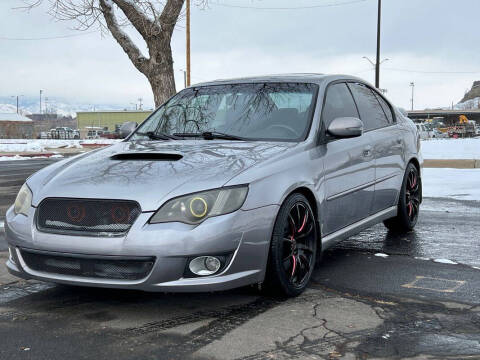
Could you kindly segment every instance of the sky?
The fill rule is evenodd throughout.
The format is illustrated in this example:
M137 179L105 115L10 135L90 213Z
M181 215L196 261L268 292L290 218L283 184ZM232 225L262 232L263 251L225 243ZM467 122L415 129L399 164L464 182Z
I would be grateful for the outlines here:
M363 57L375 58L376 42L377 0L212 0L206 10L196 6L197 0L192 0L192 83L215 79L256 75L299 72L336 73L355 75L374 83L374 69ZM47 15L47 6L41 6L28 12L14 8L22 5L22 0L0 0L0 97L15 95L36 96L42 88L45 96L83 104L113 104L131 109L141 97L146 108L153 107L153 98L149 84L145 77L135 69L114 39L109 34L102 36L99 32L81 33L73 29L76 23L56 20ZM450 106L460 100L475 80L480 80L480 56L478 36L478 17L480 13L480 0L383 0L382 23L381 59L389 59L382 64L381 87L387 90L387 97L396 105L407 109L411 107L411 82L415 82L414 107L418 109ZM185 25L183 19L175 30L172 42L177 91L183 89L183 71L185 64ZM5 38L38 38L65 35L80 35L72 37L50 40L9 40ZM144 51L145 47L138 35L132 29L127 30Z

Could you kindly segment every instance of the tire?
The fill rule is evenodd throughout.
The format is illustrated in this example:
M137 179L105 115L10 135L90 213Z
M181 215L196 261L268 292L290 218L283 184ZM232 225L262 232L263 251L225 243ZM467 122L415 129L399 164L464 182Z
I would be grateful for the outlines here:
M397 216L384 221L384 225L390 230L398 232L407 232L413 230L418 220L418 218L422 196L422 184L420 174L415 164L409 163L405 173L399 197Z
M287 198L280 208L274 227L271 241L264 288L270 294L291 297L297 296L305 290L308 284L315 266L318 240L318 236L315 215L306 197L298 193L294 193Z

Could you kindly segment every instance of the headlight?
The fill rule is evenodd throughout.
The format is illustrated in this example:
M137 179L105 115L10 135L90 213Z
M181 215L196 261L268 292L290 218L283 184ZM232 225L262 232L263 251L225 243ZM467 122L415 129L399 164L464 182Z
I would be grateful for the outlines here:
M190 224L198 224L208 218L230 213L239 209L244 203L248 190L248 186L236 186L238 187L223 188L187 195L170 200L161 207L150 220L150 223L179 222Z
M14 210L15 214L22 214L26 216L28 216L28 211L31 205L32 199L32 193L28 186L27 187L26 182L21 188L17 195L14 206Z

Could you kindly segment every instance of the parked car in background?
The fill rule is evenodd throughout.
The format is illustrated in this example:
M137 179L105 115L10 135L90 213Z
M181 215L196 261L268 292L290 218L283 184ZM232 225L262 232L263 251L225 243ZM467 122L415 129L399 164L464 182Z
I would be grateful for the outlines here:
M104 130L88 130L86 137L88 139L100 139L102 136L104 132Z
M415 125L420 136L420 137L422 140L429 139L433 137L434 132L428 129L427 125L422 123L416 123Z
M436 128L435 127L432 131L432 138L449 138L448 132L443 132L439 130Z
M22 187L13 206L6 213L5 229L10 253L7 265L10 272L19 277L76 285L174 292L223 290L251 284L261 284L268 290L290 296L299 295L307 286L320 253L343 239L380 222L390 229L409 232L416 226L422 197L420 138L413 122L404 116L374 87L360 79L351 76L294 74L209 82L184 89L160 107L139 126L123 141L106 148L54 163L30 177Z
M78 139L80 138L80 134L78 130L76 130L66 127L59 127L51 129L49 131L45 131L41 132L38 134L38 138L43 139Z

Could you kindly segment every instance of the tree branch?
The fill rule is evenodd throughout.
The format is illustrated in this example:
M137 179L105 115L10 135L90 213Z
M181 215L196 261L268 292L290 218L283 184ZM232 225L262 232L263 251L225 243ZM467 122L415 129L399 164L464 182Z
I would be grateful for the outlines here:
M148 69L149 60L142 54L138 47L134 44L130 38L120 27L118 23L114 13L112 0L99 0L100 6L102 11L108 28L112 35L119 44L130 59L136 68L141 72L145 74Z
M144 11L137 6L132 0L112 0L123 12L127 18L130 22L141 35L145 40L150 37L157 35L161 32L161 29L151 20L147 17Z
M185 0L168 0L164 7L164 8L159 18L160 25L162 30L166 33L169 40L171 37L176 24Z

